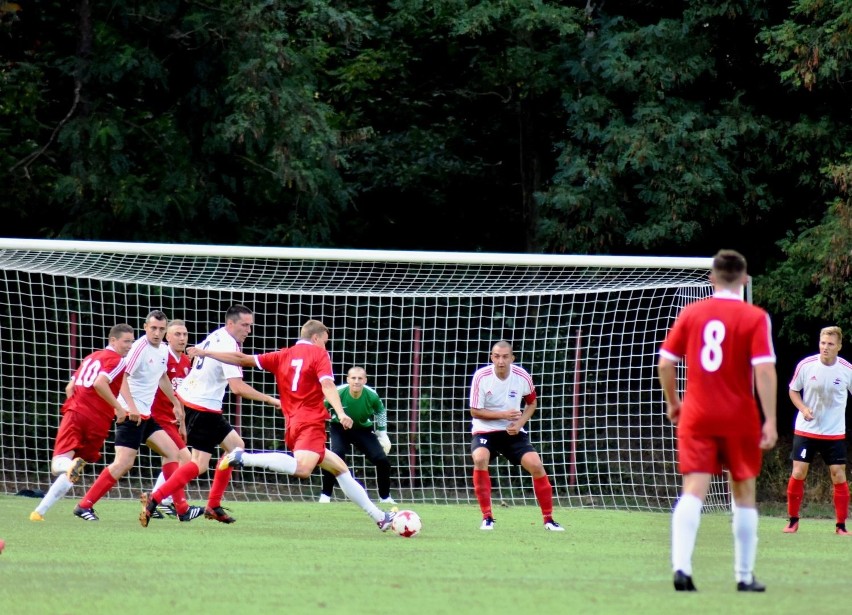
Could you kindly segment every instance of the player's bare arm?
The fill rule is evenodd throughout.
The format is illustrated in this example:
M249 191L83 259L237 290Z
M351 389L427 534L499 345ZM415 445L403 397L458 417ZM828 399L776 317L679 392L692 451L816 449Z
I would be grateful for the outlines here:
M326 378L321 381L322 390L326 399L335 411L340 422L344 429L351 429L354 420L345 413L336 385L332 379Z
M127 406L126 411L128 420L136 423L137 425L141 423L141 414L136 406L130 391L129 382L127 377L125 377L122 382L120 389L120 394Z
M803 416L806 421L810 421L814 419L814 414L812 409L805 404L800 392L789 388L789 396L793 404Z
M69 399L74 393L75 388L74 379L72 378L66 385L65 389L66 399Z
M679 419L681 408L681 400L676 389L676 364L670 360L665 358L660 358L658 365L658 378L666 400L667 406L667 418L676 426Z
M777 393L777 375L774 363L764 363L754 366L756 387L764 417L764 421L761 432L760 449L769 450L773 448L777 441L777 419L776 415Z
M523 412L518 419L512 421L507 428L507 432L511 435L517 435L537 410L537 400L526 404Z
M117 424L123 423L127 416L125 409L121 405L111 391L107 377L101 374L96 379L93 385L94 389L98 395L114 408Z
M175 417L174 425L178 425L184 420L184 412L183 405L174 393L170 380L164 371L158 383L159 388L166 396L172 404Z
M228 386L232 393L241 397L252 400L264 402L280 409L281 405L278 399L258 391L245 382L240 378L228 378ZM215 353L218 354L230 354L228 353Z
M253 356L240 352L210 351L196 346L187 349L186 354L191 357L208 357L223 363L244 367L255 367L255 361Z
M471 408L470 411L472 417L484 420L507 420L514 421L520 419L522 415L521 411L517 409L495 410L490 410L479 408Z

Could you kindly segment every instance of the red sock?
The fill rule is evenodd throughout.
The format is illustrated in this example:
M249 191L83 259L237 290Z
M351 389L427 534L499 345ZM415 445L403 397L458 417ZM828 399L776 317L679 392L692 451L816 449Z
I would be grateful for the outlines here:
M847 518L850 495L848 483L844 481L843 483L834 484L834 503L836 514L837 523L845 523Z
M189 506L186 500L184 487L177 488L172 495L175 508L179 514L185 514L188 510ZM179 467L179 462L171 462L163 464L162 469L166 481L176 472Z
M110 473L107 466L100 474L93 485L87 491L79 503L80 508L91 508L115 485L117 481ZM847 493L847 502L848 500L848 491Z
M490 476L488 470L480 470L474 469L473 474L474 491L484 518L488 517L492 517L491 484Z
M788 482L787 492L788 504L788 517L799 517L800 509L804 493L804 480L797 479L791 476Z
M199 471L197 465L193 462L189 462L179 467L165 483L160 488L153 492L151 497L155 502L159 503L165 498L176 493L178 489L182 489L199 475Z
M547 521L551 519L553 510L553 498L552 487L546 474L544 476L534 479L533 484L534 492L542 512L544 520Z
M222 497L230 481L233 470L234 468L218 469L218 464L215 472L213 481L208 499L207 507L215 508L220 506Z

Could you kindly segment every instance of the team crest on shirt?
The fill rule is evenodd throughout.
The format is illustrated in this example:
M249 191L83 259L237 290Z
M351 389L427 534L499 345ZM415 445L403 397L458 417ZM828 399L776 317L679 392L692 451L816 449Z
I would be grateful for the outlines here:
M509 390L508 397L509 399L513 399L517 397L518 394L516 390L511 390L510 392Z
M842 384L842 382L840 378L835 378L835 379L833 383L834 385L838 385Z

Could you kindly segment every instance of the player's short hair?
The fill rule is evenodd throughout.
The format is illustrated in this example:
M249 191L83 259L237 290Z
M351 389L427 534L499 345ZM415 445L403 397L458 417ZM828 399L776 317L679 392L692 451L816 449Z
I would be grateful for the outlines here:
M837 337L838 344L842 344L843 337L841 328L838 326L828 326L821 329L820 334L820 338L824 335L832 335Z
M349 374L349 373L354 370L358 370L363 371L365 376L368 376L367 371L363 366L357 365L352 365L347 371L347 378Z
M167 329L172 327L173 326L181 326L186 327L186 324L184 320L180 319L173 319L168 323L167 328Z
M236 304L229 307L225 314L225 320L229 322L236 322L240 320L243 315L251 315L253 314L252 310L244 305Z
M318 335L329 332L329 330L321 321L310 319L303 324L300 334L300 338L306 340L310 340L314 335Z
M511 353L513 353L513 348L512 343L507 340L503 339L498 341L493 344L490 352L493 352L494 348L500 347L501 348L506 348Z
M166 315L163 311L159 310L151 310L147 315L145 319L146 324L152 320L169 321Z
M745 256L734 250L723 249L718 251L713 260L712 270L717 279L722 282L728 284L735 282L746 270L747 266Z
M109 339L117 339L126 333L134 334L134 330L131 325L124 323L120 323L115 325L110 329L109 334Z

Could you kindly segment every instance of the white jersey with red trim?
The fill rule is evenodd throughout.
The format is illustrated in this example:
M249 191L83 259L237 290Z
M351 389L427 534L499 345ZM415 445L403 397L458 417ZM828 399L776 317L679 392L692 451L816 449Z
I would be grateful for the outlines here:
M177 395L186 406L201 411L221 413L226 389L230 378L243 378L243 371L241 367L229 365L208 357L195 359L191 370L179 385L176 391ZM199 346L206 350L224 352L240 352L240 344L227 332L227 328L223 327L211 333Z
M134 342L127 356L127 365L125 376L134 402L141 416L149 418L154 398L159 386L160 379L167 368L168 349L164 343L156 347L151 345L146 336L142 336ZM125 399L120 395L118 401L124 408L128 407Z
M494 365L487 365L477 370L472 377L470 396L470 408L489 410L521 410L521 402L530 403L536 400L536 390L531 376L527 371L516 365L512 365L508 377L504 380L499 378L495 373ZM506 430L512 421L504 419L488 420L473 418L471 434Z
M848 394L852 392L852 364L839 356L832 366L821 363L819 355L814 355L801 360L797 366L789 386L791 390L799 391L805 404L813 411L814 417L812 421L806 421L802 412L797 412L794 430L795 434L817 438L823 437L835 439L846 436L845 416Z

